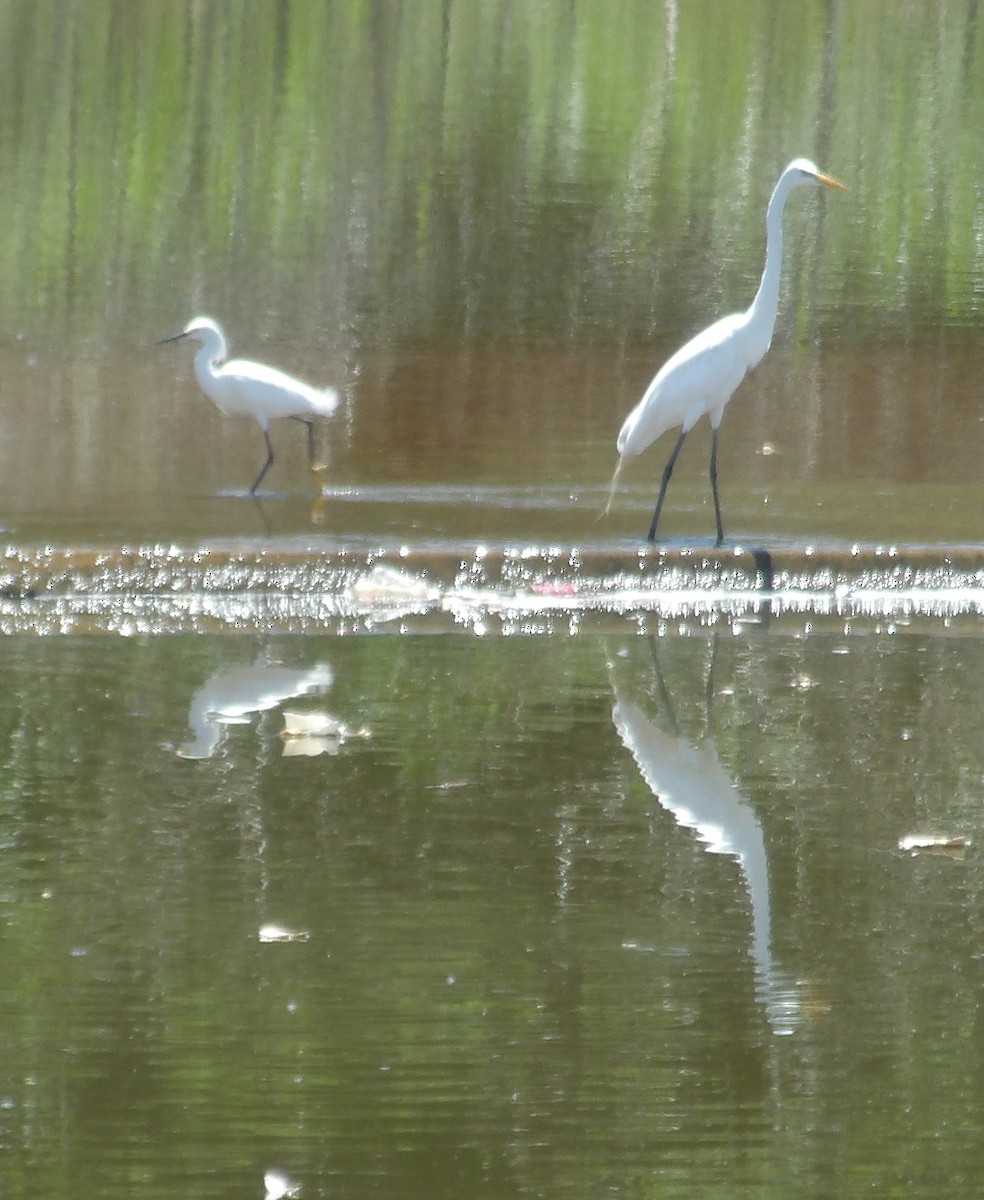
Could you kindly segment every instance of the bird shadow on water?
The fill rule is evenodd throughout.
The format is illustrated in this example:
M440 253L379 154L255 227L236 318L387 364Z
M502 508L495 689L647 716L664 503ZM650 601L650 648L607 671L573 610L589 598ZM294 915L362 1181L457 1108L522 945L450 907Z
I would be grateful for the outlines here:
M269 490L253 494L247 489L223 489L200 496L203 502L226 501L235 502L235 509L230 510L241 514L245 511L255 513L260 533L267 537L284 531L283 522L288 521L287 532L298 528L324 524L330 514L330 498L321 493L313 494L283 490L279 491ZM274 512L283 519L277 524L271 519Z
M783 970L773 949L772 908L768 852L763 827L750 801L740 793L718 755L714 742L714 675L717 658L717 635L713 636L704 692L705 735L696 743L682 731L660 662L656 638L648 638L653 686L659 717L651 716L637 697L638 686L622 682L617 664L609 660L609 676L614 698L612 720L618 736L637 764L640 774L661 808L671 815L679 828L693 830L707 852L728 857L738 864L750 905L751 925L749 951L754 967L756 996L775 1035L792 1033L798 1024L801 1001L798 986Z

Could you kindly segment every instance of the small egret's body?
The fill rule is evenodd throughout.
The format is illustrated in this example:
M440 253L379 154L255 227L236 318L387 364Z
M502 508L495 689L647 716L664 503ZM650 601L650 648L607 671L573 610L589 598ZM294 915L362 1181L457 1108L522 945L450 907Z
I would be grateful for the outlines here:
M782 253L782 215L787 198L796 187L807 184L824 185L846 191L843 184L826 175L806 159L796 159L781 174L769 202L766 219L767 237L765 266L757 292L748 310L722 318L692 338L664 364L635 408L624 421L617 440L618 463L612 481L612 494L624 465L669 430L680 426L681 432L665 468L648 540L654 542L667 486L686 434L705 413L709 416L712 430L710 473L717 526L717 546L724 540L717 485L717 456L718 430L726 405L748 371L762 359L771 344L777 313Z
M164 339L162 344L189 337L201 343L194 361L195 376L201 388L224 415L250 417L257 421L264 435L268 456L249 492L253 496L274 460L274 454L269 435L269 421L282 418L293 418L308 426L309 460L313 471L313 420L318 417L328 418L338 406L338 394L332 389L319 390L276 369L260 363L238 359L226 361L228 350L222 330L216 322L206 317L199 317L191 321L180 333Z

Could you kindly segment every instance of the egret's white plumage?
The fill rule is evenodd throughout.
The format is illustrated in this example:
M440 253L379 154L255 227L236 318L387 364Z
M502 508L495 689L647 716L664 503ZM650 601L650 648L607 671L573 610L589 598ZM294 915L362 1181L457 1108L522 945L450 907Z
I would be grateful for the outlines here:
M309 460L313 460L313 419L319 417L329 418L337 408L338 396L334 389L319 390L273 367L246 360L226 360L228 353L227 343L220 326L209 317L196 317L179 333L162 340L162 344L190 337L201 344L194 361L195 376L201 388L224 415L250 417L257 421L264 435L269 456L249 491L254 494L274 459L269 433L269 421L282 418L292 418L307 424L309 440Z
M681 432L665 468L648 540L654 542L661 509L672 470L687 433L705 413L709 416L712 429L710 471L719 545L723 538L716 474L717 434L725 407L747 372L761 360L771 344L777 313L783 241L782 216L787 198L796 187L811 184L846 190L843 184L822 172L808 159L795 159L784 169L771 195L766 214L766 260L760 284L749 309L720 319L691 339L664 364L622 426L616 444L619 457L612 481L608 505L624 465L669 430L680 426Z

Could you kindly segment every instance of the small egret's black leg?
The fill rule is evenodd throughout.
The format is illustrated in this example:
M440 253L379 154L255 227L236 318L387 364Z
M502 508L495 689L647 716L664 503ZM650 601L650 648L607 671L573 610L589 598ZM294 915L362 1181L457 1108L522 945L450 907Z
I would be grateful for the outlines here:
M666 464L662 477L660 489L651 526L648 535L648 541L654 544L661 511L669 481L677 458L679 454L688 431L684 430L681 434Z
M712 431L710 466L709 471L715 509L717 532L715 546L720 546L723 541L723 530L717 482L717 464L718 430L715 426Z
M307 427L308 454L309 458L309 466L313 464L315 448L314 439L314 422L310 419L299 415L295 415L291 418L302 423Z
M250 495L255 496L257 490L265 475L274 461L274 454L268 430L264 428L263 432L268 454L267 459L249 491Z

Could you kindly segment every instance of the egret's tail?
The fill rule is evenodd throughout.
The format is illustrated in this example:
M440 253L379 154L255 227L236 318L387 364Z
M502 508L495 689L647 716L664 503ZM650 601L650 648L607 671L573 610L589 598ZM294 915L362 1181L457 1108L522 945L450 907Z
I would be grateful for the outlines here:
M610 483L607 501L600 517L604 517L608 515L611 505L624 463L624 458L620 455Z
M339 395L336 389L329 387L317 393L316 405L318 414L327 417L332 415L337 409L339 402Z

